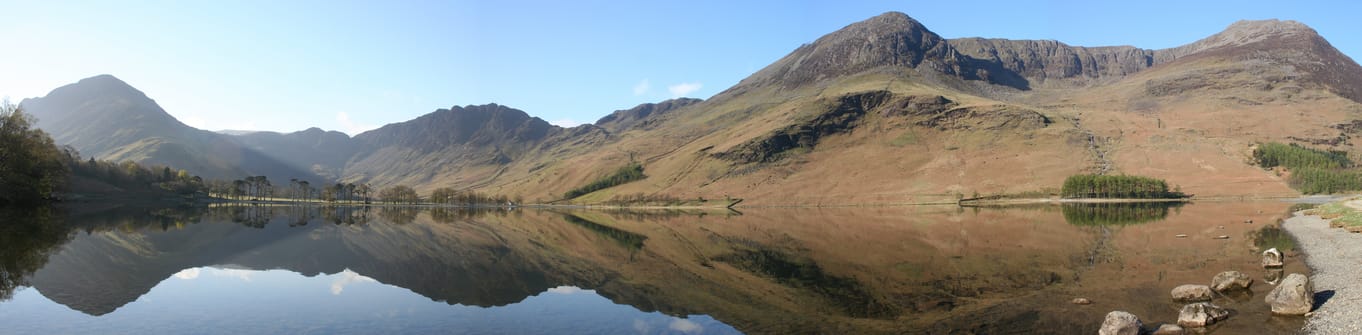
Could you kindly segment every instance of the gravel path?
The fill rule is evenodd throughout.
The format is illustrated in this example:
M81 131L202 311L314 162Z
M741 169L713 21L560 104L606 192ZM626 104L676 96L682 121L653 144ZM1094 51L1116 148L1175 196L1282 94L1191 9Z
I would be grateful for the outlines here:
M1316 292L1317 299L1332 295L1318 308L1307 322L1303 332L1307 334L1362 334L1362 234L1349 233L1341 229L1328 227L1328 221L1316 216L1303 216L1298 213L1283 224L1284 229L1294 236L1300 246L1306 254L1306 262L1312 271L1311 281Z

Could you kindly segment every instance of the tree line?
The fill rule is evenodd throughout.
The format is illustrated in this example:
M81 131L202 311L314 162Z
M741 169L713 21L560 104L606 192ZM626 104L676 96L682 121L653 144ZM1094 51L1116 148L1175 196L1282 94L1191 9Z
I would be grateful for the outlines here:
M22 109L7 102L0 103L0 205L11 204L28 204L41 202L51 199L66 179L68 171L62 160L63 153L55 144L51 137L41 130L33 128L36 120L22 111Z
M1290 171L1289 184L1304 194L1323 194L1362 190L1362 171L1358 171L1345 152L1324 150L1303 147L1295 143L1289 144L1274 142L1260 143L1255 150L1253 156L1257 164L1264 168L1282 167Z
M490 195L477 192L467 191L459 191L453 188L447 187L444 187L433 190L428 201L438 204L457 205L470 207L479 206L499 206L507 204L520 204L524 201L519 196L513 199L504 195Z
M36 120L17 106L5 102L0 104L0 205L12 204L29 205L54 200L59 192L71 186L71 180L76 177L104 183L119 188L124 194L137 193L169 194L191 196L207 190L203 179L186 171L164 166L146 166L130 161L119 162L103 161L94 158L82 159L78 151L68 146L59 148L48 134L34 127Z
M1189 196L1182 193L1179 186L1170 191L1167 183L1163 180L1154 178L1140 176L1081 174L1067 177L1060 190L1061 196L1067 198L1114 198L1137 199L1168 199L1185 198Z
M1260 143L1255 150L1253 155L1257 164L1264 168L1281 167L1294 170L1302 168L1323 169L1336 169L1352 167L1352 163L1348 158L1345 152L1337 151L1330 151L1306 148L1294 143L1286 144L1276 142Z
M588 184L566 192L564 196L565 199L571 199L603 189L646 178L643 167L641 164L635 162L620 168L607 176L604 176Z

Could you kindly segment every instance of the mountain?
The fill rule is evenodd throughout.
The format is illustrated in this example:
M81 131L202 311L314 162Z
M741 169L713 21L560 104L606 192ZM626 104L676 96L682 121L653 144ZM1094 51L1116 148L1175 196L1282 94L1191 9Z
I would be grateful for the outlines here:
M37 126L50 134L59 145L71 145L84 156L104 160L137 162L146 165L165 165L186 170L206 178L234 179L252 175L265 175L275 178L304 178L319 179L309 173L292 168L257 151L243 147L230 136L192 128L176 120L142 92L111 75L100 75L55 89L44 97L23 100L19 105L38 119Z
M330 180L338 179L342 168L355 151L354 142L350 136L337 131L327 131L314 127L305 130L286 134L265 131L231 134L235 140L249 149L262 153L270 158L286 164L289 168L300 171L307 171Z
M677 99L616 111L591 124L568 128L554 126L523 111L497 104L456 106L351 137L315 129L292 134L260 133L232 136L230 141L288 167L340 180L386 186L404 183L424 193L443 186L548 202L633 163L642 164L646 179L596 191L571 201L588 204L638 194L683 199L745 198L748 205L792 205L947 202L965 195L1043 191L1057 187L1065 177L1078 173L1136 174L1162 178L1197 196L1295 196L1282 177L1251 165L1251 146L1262 141L1292 142L1325 149L1359 153L1350 139L1362 132L1362 68L1307 26L1293 21L1241 21L1212 36L1177 47L1155 50L1127 46L1075 47L1058 41L975 38L944 39L904 13L891 12L849 25L802 46L708 100ZM151 133L90 132L118 138L109 148L124 148ZM70 129L57 139L80 140ZM149 121L131 128L163 127Z

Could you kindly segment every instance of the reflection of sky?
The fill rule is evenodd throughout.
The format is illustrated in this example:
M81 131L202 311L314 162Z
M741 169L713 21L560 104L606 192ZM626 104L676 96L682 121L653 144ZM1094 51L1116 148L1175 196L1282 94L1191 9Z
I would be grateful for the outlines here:
M738 333L735 329L707 316L672 317L658 313L646 313L626 305L617 305L593 291L567 286L554 288L515 304L490 308L446 304L434 301L402 288L383 284L348 269L336 274L307 277L285 270L261 271L204 267L183 270L159 284L140 299L104 316L93 317L52 302L33 289L24 289L15 293L13 300L0 303L0 333L33 334L68 333L199 333L222 334L254 333L263 334L408 333L525 334L687 334Z

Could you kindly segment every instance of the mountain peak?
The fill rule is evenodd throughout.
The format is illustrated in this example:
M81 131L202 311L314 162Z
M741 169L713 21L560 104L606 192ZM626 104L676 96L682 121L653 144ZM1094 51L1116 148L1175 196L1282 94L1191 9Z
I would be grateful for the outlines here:
M1265 20L1241 20L1233 23L1225 29L1223 33L1248 34L1270 34L1293 33L1315 33L1313 29L1299 21L1289 20L1267 19Z
M944 39L907 15L899 12L889 12L850 25L819 38L811 44L805 44L775 63L759 71L739 85L765 86L773 84L788 88L802 86L827 79L841 77L884 66L915 68L925 66L937 72L953 74L960 60L958 55Z

